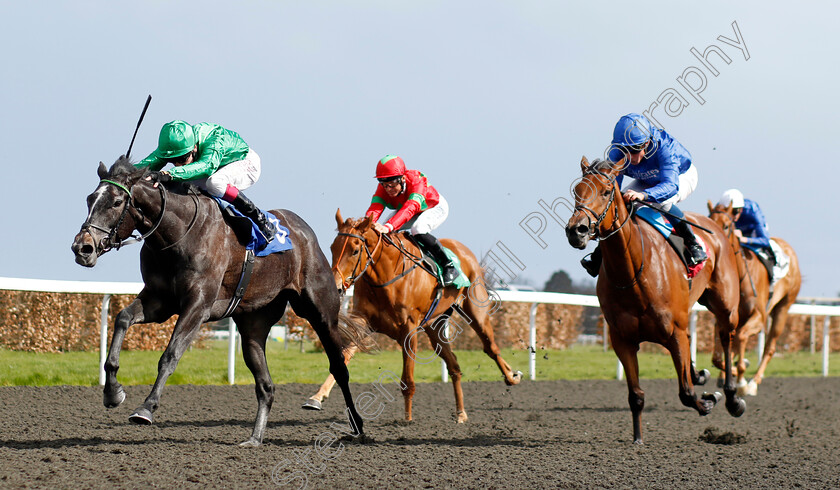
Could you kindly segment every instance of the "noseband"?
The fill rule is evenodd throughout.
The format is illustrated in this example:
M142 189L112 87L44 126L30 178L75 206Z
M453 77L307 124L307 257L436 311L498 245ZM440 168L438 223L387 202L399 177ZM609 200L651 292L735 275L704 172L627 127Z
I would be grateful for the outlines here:
M112 249L119 250L122 246L142 241L155 232L162 221L166 208L166 192L165 187L161 184L157 185L161 193L161 201L162 199L161 211L157 221L150 229L147 233L139 235L132 234L125 239L119 239L118 234L118 230L122 225L130 207L133 208L143 215L142 210L133 205L131 189L120 183L106 179L102 179L99 184L111 184L122 190L127 194L127 198L119 217L115 225L110 230L95 224L89 219L85 221L81 227L81 231L86 231L89 235L91 228L107 234L103 242L106 243L98 248L97 255L98 257Z

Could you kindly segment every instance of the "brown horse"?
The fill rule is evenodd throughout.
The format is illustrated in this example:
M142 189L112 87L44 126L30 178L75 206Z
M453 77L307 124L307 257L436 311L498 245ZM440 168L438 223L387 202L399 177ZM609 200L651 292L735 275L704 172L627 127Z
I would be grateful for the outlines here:
M742 247L735 233L734 216L731 203L727 206L713 205L710 200L707 204L711 218L724 230L736 255L740 286L739 325L733 340L733 353L737 359L736 369L738 393L742 395L756 395L769 361L775 353L777 340L784 330L789 309L794 304L801 286L801 275L797 257L792 247L785 241L779 238L772 238L790 259L789 272L774 285L772 295L770 295L770 277L766 269L753 251L746 247ZM767 324L768 311L772 319L767 340L757 372L753 379L747 384L744 375L746 368L745 350L748 339L764 329ZM722 353L719 345L716 341L713 364L723 371Z
M691 281L686 278L684 266L660 233L631 215L625 206L616 179L625 162L595 161L591 166L585 157L581 160L582 180L574 186L576 206L566 228L567 239L574 248L583 249L592 238L599 239L603 259L597 283L597 295L608 326L611 343L625 370L633 422L634 443L642 444L641 414L644 406L644 392L640 389L637 353L641 342L648 341L663 345L670 352L679 380L679 398L683 404L696 410L701 415L707 415L719 400L720 394L705 394L699 398L694 392L694 384L705 384L707 373L698 374L692 362L688 332L691 305L699 301L713 312L720 327L720 339L724 350L728 355L731 335L738 322L738 282L734 253L721 229L711 219L686 212L692 222L714 231L711 235L698 229L694 230L707 245L708 260L702 270ZM737 396L734 378L731 374L731 358L727 355L726 363L729 368L724 387L727 411L735 417L742 415L745 409L745 402Z
M253 434L242 446L260 446L274 397L274 386L266 363L265 346L270 328L280 319L289 303L297 314L308 320L320 338L330 362L330 369L342 389L353 433L364 440L363 423L354 405L349 388L349 375L342 357L342 349L351 343L362 344L369 331L366 326L340 314L340 297L334 285L328 263L311 228L296 214L287 210L271 211L290 231L292 250L254 258L251 280L238 306L233 303L234 292L238 291L247 249L224 219L216 202L191 186L158 184L145 169L137 168L125 157L121 157L108 171L101 162L98 171L100 181L95 191L87 197L89 215L71 245L78 264L92 268L100 255L124 244L134 229L143 234L140 264L144 287L133 302L117 315L105 368L104 405L113 409L125 400L126 394L116 377L122 343L128 327L136 323L161 323L177 313L178 319L168 345L160 358L157 377L149 396L128 418L133 423L151 425L165 384L203 323L223 318L230 308L240 333L244 360L254 376L258 408Z
M454 336L447 337L444 332L445 320L451 318L454 324L467 322L483 342L484 352L495 361L507 385L517 385L523 373L514 371L501 356L495 341L486 306L482 306L473 291L451 287L444 288L436 306L437 279L418 264L422 256L419 247L400 233L381 235L373 229L371 218L343 220L339 209L335 217L338 227L338 234L331 246L334 279L339 289L345 290L354 284L353 313L369 320L372 330L389 336L400 344L403 354L403 368L401 383L405 406L405 421L412 421L412 399L415 392L414 373L419 331L424 330L436 352L446 363L454 390L457 422L462 423L468 419L464 406L461 379L462 375L455 355L450 346ZM461 243L450 239L441 239L441 243L459 258L463 272L473 284L483 284L483 273L478 261L472 252ZM304 408L318 410L335 383L330 375L318 392L304 404ZM345 358L348 362L354 351L345 351ZM452 316L456 309L460 318Z

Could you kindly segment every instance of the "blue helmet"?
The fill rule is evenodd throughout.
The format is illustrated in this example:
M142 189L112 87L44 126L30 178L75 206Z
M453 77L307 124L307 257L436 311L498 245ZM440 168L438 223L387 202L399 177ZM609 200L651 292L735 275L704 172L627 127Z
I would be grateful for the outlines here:
M638 146L643 144L653 137L653 129L651 123L641 114L631 113L621 117L614 127L612 145L619 146Z

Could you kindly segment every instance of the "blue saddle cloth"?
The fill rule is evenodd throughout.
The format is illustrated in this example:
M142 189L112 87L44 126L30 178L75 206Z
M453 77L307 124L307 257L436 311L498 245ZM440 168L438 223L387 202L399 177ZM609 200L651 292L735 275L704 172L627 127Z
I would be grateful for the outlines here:
M703 267L707 261L694 266L690 266L690 253L686 247L683 238L674 232L673 226L670 220L665 216L659 212L647 206L637 205L635 211L637 216L651 225L660 233L665 237L668 242L675 251L685 267L687 272L687 277L690 279L696 276ZM708 248L703 240L698 236L698 242L708 254Z
M673 226L667 217L666 217L657 211L647 206L638 206L635 212L636 215L650 224L666 238L668 238L674 231Z
M250 233L250 238L247 242L245 249L254 250L256 256L263 257L274 253L286 251L293 248L288 228L282 225L274 214L263 211L266 219L272 222L278 231L273 240L266 245L266 240L259 231L256 224L229 203L219 198L215 197L214 198L224 213L229 212L239 218L246 220L251 224Z

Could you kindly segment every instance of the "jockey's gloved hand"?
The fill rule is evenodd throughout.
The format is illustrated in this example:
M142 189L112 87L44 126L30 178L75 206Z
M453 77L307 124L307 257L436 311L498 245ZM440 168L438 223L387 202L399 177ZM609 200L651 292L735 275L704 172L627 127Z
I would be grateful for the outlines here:
M164 184L172 181L172 176L167 172L151 171L147 178L155 182L164 183Z

